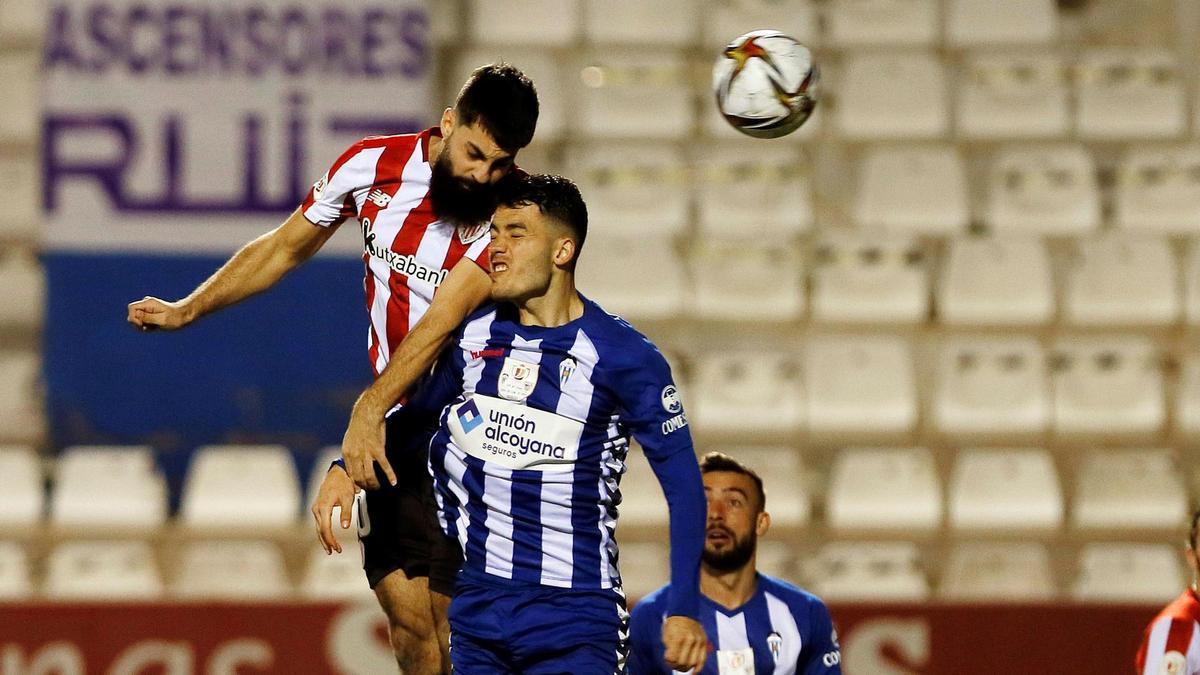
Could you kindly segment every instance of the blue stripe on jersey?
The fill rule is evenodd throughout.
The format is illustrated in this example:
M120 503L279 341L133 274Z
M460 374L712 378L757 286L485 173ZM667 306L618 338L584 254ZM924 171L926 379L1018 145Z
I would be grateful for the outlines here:
M748 642L751 635L759 638L752 641L749 645L753 650L755 663L775 666L775 659L770 650L766 637L778 632L779 628L773 625L768 610L766 599L764 593L757 593L751 602L745 608L743 612ZM766 672L765 668L760 667L760 672Z

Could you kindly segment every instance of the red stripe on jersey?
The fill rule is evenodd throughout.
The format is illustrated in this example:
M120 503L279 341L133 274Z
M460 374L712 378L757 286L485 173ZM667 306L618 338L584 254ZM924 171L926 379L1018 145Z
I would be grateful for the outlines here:
M407 277L393 271L390 278L392 296L388 304L387 329L388 343L394 351L411 328L409 324L410 290ZM427 192L420 203L411 210L392 244L391 249L399 254L415 256L428 228L436 219L434 215L429 195Z
M328 171L318 182L325 183L338 172L340 168L367 147L366 142L370 139L364 139L359 141L346 150L333 164ZM316 184L314 184L306 194L301 206L302 213L307 211L316 202ZM355 205L352 200L348 202L349 210L343 208L340 218L344 219L355 215Z
M1194 621L1174 619L1171 623L1166 642L1165 652L1176 651L1186 655L1190 643L1194 628Z
M1143 673L1148 659L1152 656L1160 657L1164 654L1174 651L1189 657L1188 650L1196 624L1200 621L1200 600L1192 590L1188 589L1164 608L1146 628L1142 643L1135 658L1135 665L1138 673ZM1164 647L1159 651L1155 645L1155 654L1150 654L1152 633L1162 621L1169 621L1170 623Z

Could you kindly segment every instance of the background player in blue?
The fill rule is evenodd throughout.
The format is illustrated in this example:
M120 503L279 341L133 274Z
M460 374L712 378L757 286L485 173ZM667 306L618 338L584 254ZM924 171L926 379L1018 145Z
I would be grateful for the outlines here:
M672 590L664 597L659 656L676 668L703 667L708 642L696 618L699 600L699 570L704 531L704 489L684 416L665 358L642 335L576 292L573 269L586 235L586 208L575 185L562 177L540 175L506 181L491 227L490 263L493 299L500 303L471 315L408 408L438 412L440 421L429 454L442 528L463 547L464 563L450 608L451 660L456 673L624 673L628 628L614 533L630 433L640 442L663 488L670 510Z
M716 650L700 673L715 675L775 674L825 675L840 674L840 650L827 608L819 598L784 581L756 572L756 539L766 533L770 525L761 478L751 469L722 453L708 453L700 462L708 503L708 514L701 578L701 621ZM673 667L661 659L662 647L659 632L671 587L667 585L643 599L633 610L631 633L632 651L629 664L630 675L672 673Z

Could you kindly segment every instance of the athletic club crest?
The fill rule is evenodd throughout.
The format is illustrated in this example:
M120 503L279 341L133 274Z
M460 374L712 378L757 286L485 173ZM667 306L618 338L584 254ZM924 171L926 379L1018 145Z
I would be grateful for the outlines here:
M537 380L539 365L524 362L508 357L505 361L498 382L498 392L502 398L514 401L525 401L533 391Z
M490 222L486 222L468 226L462 225L457 226L457 234L462 244L468 245L478 240L490 230Z
M781 635L775 631L769 634L767 641L767 646L775 661L777 663L780 657L783 641Z

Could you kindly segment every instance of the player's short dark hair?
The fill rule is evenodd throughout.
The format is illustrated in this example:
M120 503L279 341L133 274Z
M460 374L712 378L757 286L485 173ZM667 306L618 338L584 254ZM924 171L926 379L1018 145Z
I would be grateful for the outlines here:
M1189 545L1193 550L1197 550L1197 538L1200 533L1200 508L1192 514L1189 532L1189 536L1188 541Z
M754 470L732 457L720 452L712 451L704 455L700 461L700 468L702 475L711 472L730 472L748 476L754 484L757 492L759 511L765 510L766 497L762 479Z
M459 124L470 125L478 122L503 150L514 153L529 144L533 137L539 112L538 96L532 81L518 68L503 62L481 66L472 72L458 94L454 107Z
M544 174L526 174L515 172L502 180L498 186L499 204L511 207L536 205L543 214L563 225L573 233L575 240L575 256L571 263L572 270L587 236L588 215L586 205L577 186L570 180L560 175Z

